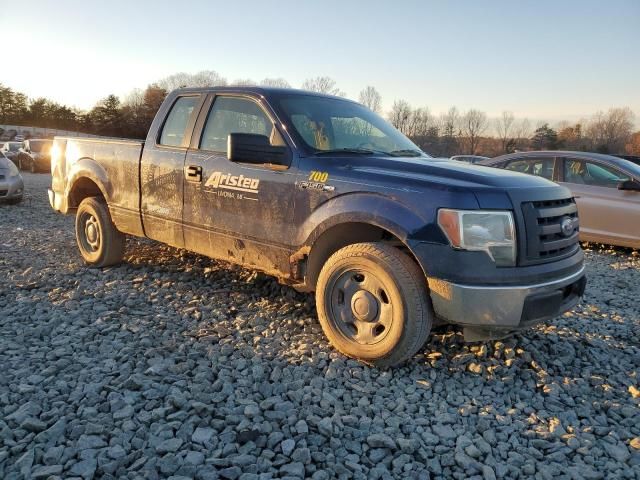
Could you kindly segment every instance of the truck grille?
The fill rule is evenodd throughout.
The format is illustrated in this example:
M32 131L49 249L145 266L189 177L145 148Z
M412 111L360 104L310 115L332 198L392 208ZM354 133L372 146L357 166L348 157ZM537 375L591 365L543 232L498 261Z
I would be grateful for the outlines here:
M563 199L527 202L522 204L522 208L525 222L526 234L526 248L525 263L542 263L573 254L579 248L578 241L579 229L578 210L573 197Z

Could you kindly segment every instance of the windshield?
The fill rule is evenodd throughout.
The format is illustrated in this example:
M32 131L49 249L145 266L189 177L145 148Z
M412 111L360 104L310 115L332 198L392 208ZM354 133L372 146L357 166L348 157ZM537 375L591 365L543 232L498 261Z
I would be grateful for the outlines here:
M22 144L15 142L11 142L13 143L9 143L8 148L9 146L9 151L16 152L20 149L21 145Z
M427 156L415 144L383 119L362 105L344 100L308 95L285 95L280 100L280 105L285 115L307 146L315 153L342 151L354 153L382 153L394 156Z
M624 159L620 159L617 163L629 173L637 179L640 179L640 165L637 164L631 161Z
M30 141L29 144L30 149L32 152L41 153L47 153L51 146L51 142L38 142Z

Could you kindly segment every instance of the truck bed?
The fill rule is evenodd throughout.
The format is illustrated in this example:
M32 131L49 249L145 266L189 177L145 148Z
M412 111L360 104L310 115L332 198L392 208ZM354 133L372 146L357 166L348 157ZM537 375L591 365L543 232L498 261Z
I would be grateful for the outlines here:
M75 188L89 188L76 183L78 173L82 170L85 183L88 171L101 189L103 195L107 201L114 222L121 231L138 235L143 232L139 214L140 202L140 184L139 177L140 161L145 141L127 139L54 137L54 154L52 160L52 189L54 197L59 196L63 198ZM78 206L55 201L55 208L64 213Z

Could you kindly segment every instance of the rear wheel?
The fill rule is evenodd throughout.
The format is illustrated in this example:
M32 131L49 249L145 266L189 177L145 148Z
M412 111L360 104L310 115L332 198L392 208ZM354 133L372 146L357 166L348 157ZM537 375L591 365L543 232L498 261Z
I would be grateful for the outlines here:
M76 238L81 255L87 264L97 267L103 267L120 263L124 255L125 235L118 231L112 221L106 204L102 198L90 197L84 199L79 205L76 216Z
M381 367L388 367L397 365L412 357L424 344L430 332L433 319L433 313L423 272L410 257L395 247L380 243L362 243L346 246L332 255L321 270L316 291L316 301L320 323L331 343L343 354Z

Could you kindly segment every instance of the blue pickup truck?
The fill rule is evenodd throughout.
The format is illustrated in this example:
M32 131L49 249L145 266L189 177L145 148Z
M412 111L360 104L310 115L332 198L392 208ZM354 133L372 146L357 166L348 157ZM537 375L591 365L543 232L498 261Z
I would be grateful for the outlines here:
M315 291L319 322L333 346L346 355L380 367L395 366L413 356L425 344L434 323L460 324L468 341L498 338L556 316L576 305L585 290L585 279L576 203L567 189L542 178L431 158L379 116L357 103L342 98L288 89L245 87L180 89L169 94L155 117L145 142L124 140L56 138L52 154L52 184L49 194L51 206L61 213L75 213L77 245L86 264L100 268L122 261L126 235L140 236L265 272L300 291Z

